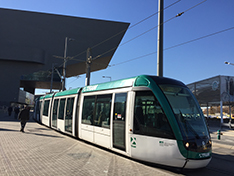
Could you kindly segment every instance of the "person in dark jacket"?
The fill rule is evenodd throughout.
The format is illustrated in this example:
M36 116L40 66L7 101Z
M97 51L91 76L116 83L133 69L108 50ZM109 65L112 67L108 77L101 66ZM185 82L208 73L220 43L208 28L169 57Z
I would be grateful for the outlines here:
M14 118L17 119L18 115L20 110L18 106L15 106L14 111Z
M10 117L13 109L10 105L8 108L8 114Z
M24 129L28 120L29 120L29 115L30 107L29 106L25 106L25 108L21 111L20 112L18 118L21 122L21 127L20 131L23 132L24 132Z

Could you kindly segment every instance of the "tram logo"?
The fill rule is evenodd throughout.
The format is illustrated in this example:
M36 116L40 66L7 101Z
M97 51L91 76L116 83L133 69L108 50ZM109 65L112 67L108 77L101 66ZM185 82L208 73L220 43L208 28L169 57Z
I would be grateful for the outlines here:
M167 147L174 146L176 144L165 141L159 141L159 146L161 146L165 147L163 146Z
M136 138L135 137L131 137L131 147L136 148Z
M83 91L93 91L97 89L98 85L92 85L90 86L82 88L85 90Z

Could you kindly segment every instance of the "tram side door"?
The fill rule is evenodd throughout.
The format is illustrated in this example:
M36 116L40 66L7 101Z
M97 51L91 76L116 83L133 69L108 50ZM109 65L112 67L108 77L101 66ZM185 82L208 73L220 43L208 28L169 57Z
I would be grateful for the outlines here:
M125 127L126 109L126 105L127 93L117 93L119 94L115 94L114 108L113 119L113 147L124 151L126 150L125 141Z

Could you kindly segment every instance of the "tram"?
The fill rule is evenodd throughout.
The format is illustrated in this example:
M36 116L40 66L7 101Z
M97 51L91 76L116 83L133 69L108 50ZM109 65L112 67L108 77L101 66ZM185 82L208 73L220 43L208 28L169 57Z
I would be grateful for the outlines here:
M144 75L134 77L115 81L92 85L56 93L47 95L40 98L38 106L39 110L35 110L35 119L47 126L67 134L109 149L135 159L168 166L191 169L206 167L211 159L211 154L212 146L208 128L203 114L197 101L189 89L181 82L176 80L163 77Z

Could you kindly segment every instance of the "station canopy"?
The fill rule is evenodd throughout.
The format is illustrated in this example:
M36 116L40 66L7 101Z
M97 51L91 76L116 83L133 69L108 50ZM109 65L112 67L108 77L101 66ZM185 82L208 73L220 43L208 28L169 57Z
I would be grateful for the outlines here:
M0 37L0 45L1 49L0 54L0 61L5 64L15 64L19 62L16 75L20 74L21 87L30 85L30 87L39 88L50 88L50 75L53 63L57 67L60 73L62 73L62 66L64 61L65 43L65 38L68 37L67 48L67 61L66 78L86 73L87 48L91 48L92 63L91 72L103 69L107 67L122 39L130 23L77 17L52 14L17 10L0 8L0 16L1 14L0 25L1 30ZM57 86L56 81L60 83L60 79L55 71L54 81L55 82L53 86ZM9 67L9 69L5 71L14 74L15 70L9 70L14 67Z
M223 76L219 75L214 77L203 80L189 84L187 85L189 89L190 89L197 99L200 105L203 106L211 106L215 105L218 106L222 102L223 105L229 105L234 104L234 77L230 76Z

